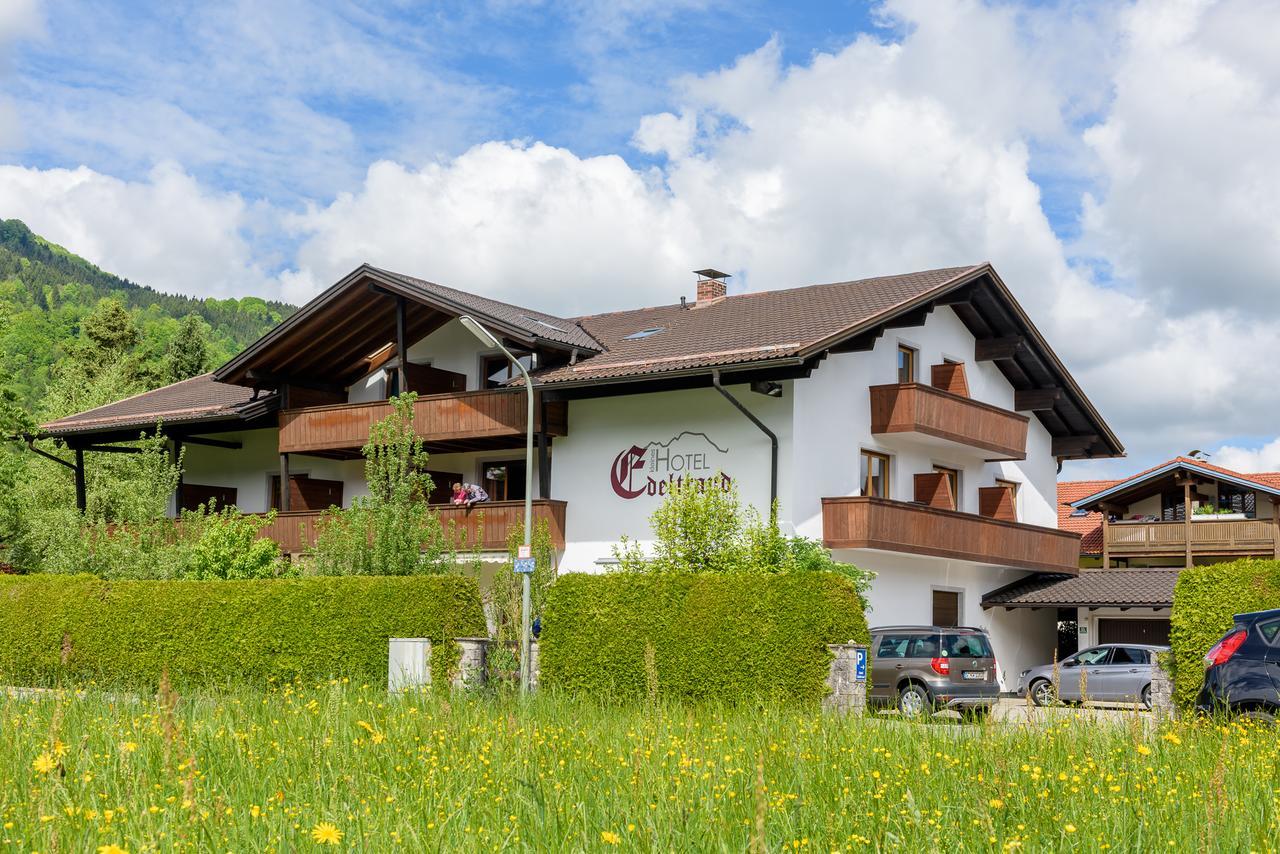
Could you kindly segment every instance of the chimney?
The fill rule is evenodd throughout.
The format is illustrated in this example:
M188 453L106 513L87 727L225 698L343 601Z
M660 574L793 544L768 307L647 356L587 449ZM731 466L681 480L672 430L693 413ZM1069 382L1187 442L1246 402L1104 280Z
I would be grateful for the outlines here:
M713 269L705 269L694 271L698 277L695 308L701 308L715 303L727 296L727 284L725 280L731 276L729 274Z

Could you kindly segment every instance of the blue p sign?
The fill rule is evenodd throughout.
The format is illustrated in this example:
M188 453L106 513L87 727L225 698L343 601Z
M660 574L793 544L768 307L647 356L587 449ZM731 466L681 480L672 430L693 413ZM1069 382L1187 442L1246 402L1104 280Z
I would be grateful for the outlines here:
M857 648L855 651L855 681L862 682L866 682L867 670L867 648Z

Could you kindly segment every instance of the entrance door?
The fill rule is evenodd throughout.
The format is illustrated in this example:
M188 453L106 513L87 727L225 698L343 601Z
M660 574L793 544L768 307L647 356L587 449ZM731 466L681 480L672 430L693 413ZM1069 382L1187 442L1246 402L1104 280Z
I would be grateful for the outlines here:
M1098 622L1098 643L1111 644L1138 644L1169 645L1170 623L1168 619L1134 619L1100 618Z
M481 466L482 485L492 501L512 501L524 499L526 486L526 467L524 459L511 461L499 461L483 462Z
M305 475L290 475L290 511L307 511L326 510L332 506L342 507L343 497L343 481L315 479ZM280 475L271 475L271 509L280 509Z

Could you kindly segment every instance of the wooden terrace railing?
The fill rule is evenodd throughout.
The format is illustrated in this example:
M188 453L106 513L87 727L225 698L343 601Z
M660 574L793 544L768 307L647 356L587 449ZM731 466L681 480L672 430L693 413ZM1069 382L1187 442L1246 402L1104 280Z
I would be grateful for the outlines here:
M872 434L918 433L986 451L994 458L1009 459L1025 459L1029 420L1026 416L921 383L870 386L871 430Z
M824 545L829 548L863 548L955 559L995 565L1074 574L1078 571L1080 535L1056 529L1001 520L914 503L862 496L822 499Z
M1155 555L1180 555L1185 553L1189 529L1192 553L1213 554L1274 554L1277 546L1277 529L1275 520L1267 519L1227 520L1193 520L1188 525L1185 521L1133 522L1110 522L1105 527L1107 548L1112 556Z
M437 514L447 534L451 534L460 549L480 551L501 551L506 549L510 532L523 521L524 505L523 500L485 502L469 508L455 505L432 505L430 509ZM258 536L275 540L286 553L304 552L315 543L317 524L324 511L277 512L272 522L261 529ZM533 503L534 526L545 519L554 545L561 550L565 545L565 525L566 501L535 499Z
M420 396L414 404L414 424L416 432L427 442L452 442L509 438L514 446L527 435L527 405L524 389L501 389ZM284 453L359 449L367 443L372 425L392 414L393 408L387 400L281 410L279 414L279 452ZM563 401L543 403L538 399L535 403L535 431L541 426L541 407L546 406L548 434L552 436L567 435L567 404Z

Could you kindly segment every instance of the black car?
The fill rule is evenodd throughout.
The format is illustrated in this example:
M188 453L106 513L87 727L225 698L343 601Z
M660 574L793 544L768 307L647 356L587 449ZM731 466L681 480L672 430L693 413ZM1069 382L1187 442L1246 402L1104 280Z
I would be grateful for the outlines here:
M1280 608L1266 611L1235 615L1233 628L1205 655L1206 668L1203 687L1197 699L1196 708L1203 712L1231 712L1257 719L1272 721L1280 714Z

